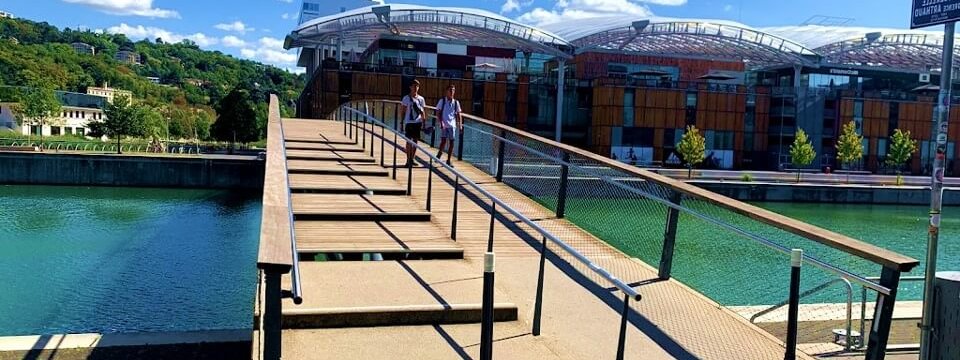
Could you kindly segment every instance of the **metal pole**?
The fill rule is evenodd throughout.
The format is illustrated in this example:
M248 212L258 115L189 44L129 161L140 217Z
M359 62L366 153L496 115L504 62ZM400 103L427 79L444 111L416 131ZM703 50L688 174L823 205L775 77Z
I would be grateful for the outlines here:
M482 292L481 329L480 354L480 360L491 360L492 358L494 308L494 283L495 257L494 253L487 251L484 256L483 293Z
M504 169L505 153L505 148L506 142L502 140L499 140L497 169L495 177L497 182L502 182L503 178ZM502 132L503 138L507 137L506 136L505 132Z
M496 203L495 201L491 203L491 216L489 226L487 252L493 252L494 230L495 219L496 211Z
M263 351L264 359L281 359L281 339L282 309L281 272L269 269L264 271L264 287L265 302L263 308L263 324L264 340Z
M451 235L452 240L456 241L457 221L458 207L459 179L459 175L457 175L455 181L454 189L453 206L452 214Z
M563 105L565 77L565 60L559 60L558 69L557 96L557 102L555 140L558 142L562 142L562 133Z
M800 273L803 255L803 251L799 249L793 249L791 255L791 274L790 285L787 330L785 360L792 360L796 359L798 316L800 293Z
M457 146L458 148L458 154L457 159L462 162L463 158L464 136L465 129L460 129L459 133L458 134L458 142Z
M407 161L409 165L407 166L408 170L407 189L407 194L408 196L412 195L412 180L414 161L411 159Z
M628 316L630 307L629 308L630 296L626 294L624 296L624 305L621 316L621 322L620 326L616 360L623 360L625 353L626 333Z
M543 293L543 285L545 273L545 259L547 251L547 238L543 236L541 247L541 252L539 268L539 273L536 293L534 314L532 331L532 335L539 336L541 332L542 301Z
M399 107L394 107L394 128L393 135L394 133L393 146L393 158L392 175L392 179L397 180L397 154L399 151L398 137L399 119L398 111L399 113Z
M677 228L680 212L677 208L667 208L667 220L665 228L664 241L658 274L659 279L666 280L671 278L672 268L672 264L676 240ZM671 195L670 201L675 204L679 205L683 195L677 191L673 191Z
M564 218L565 214L565 209L567 194L569 172L569 168L568 164L570 160L570 156L568 152L564 152L562 159L563 159L563 163L561 167L560 184L558 194L558 199L556 213L557 218Z
M432 195L432 184L433 162L432 156L429 160L428 175L427 193L426 204L426 211L431 211Z
M953 57L954 45L955 22L945 24L944 35L944 44L939 97L937 106L934 113L936 149L931 182L931 193L930 220L925 273L925 280L923 302L923 316L921 322L921 339L920 360L930 360L930 347L936 330L932 328L934 285L937 263L938 245L942 205L943 177L944 172L948 132L948 123L951 101Z

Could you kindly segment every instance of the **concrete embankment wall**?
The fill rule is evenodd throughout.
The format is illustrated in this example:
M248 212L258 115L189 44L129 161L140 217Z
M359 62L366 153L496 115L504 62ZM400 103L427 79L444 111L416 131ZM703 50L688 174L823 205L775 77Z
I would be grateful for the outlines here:
M930 191L929 187L913 186L863 186L841 185L799 184L718 182L702 182L694 181L692 184L723 195L743 201L800 202L823 203L876 204L929 205L930 201ZM960 191L944 191L943 196L943 205L960 206Z
M264 174L264 162L252 156L231 156L205 155L189 157L185 156L161 156L46 153L17 152L0 152L0 184L66 185L81 186L167 187L226 189L262 189Z

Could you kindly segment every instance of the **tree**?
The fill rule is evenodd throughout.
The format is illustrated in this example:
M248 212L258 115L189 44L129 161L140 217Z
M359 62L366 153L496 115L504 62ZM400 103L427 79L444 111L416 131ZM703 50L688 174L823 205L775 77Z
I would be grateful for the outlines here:
M39 127L40 143L41 150L43 146L43 127L57 125L59 122L59 116L61 112L61 105L53 89L48 84L41 81L35 81L32 87L26 90L21 98L21 102L17 107L17 117L18 123L22 126L35 126Z
M842 133L837 144L837 149L838 159L842 165L848 165L859 162L863 156L862 136L857 133L855 124L852 120L843 126ZM847 182L849 182L849 171L847 177Z
M797 182L800 182L800 168L805 167L812 163L816 155L816 153L805 132L802 128L798 128L795 136L795 140L790 149L790 154L792 159L792 163L797 170Z
M898 184L901 184L901 167L910 159L917 148L917 141L912 139L910 131L903 131L900 129L896 129L890 140L890 150L887 155L885 162L889 165L894 166L896 170Z
M687 128L676 147L683 160L687 164L688 170L688 178L692 178L692 168L702 162L705 157L705 140L696 127L690 124Z
M218 118L212 125L210 129L211 136L215 139L221 141L225 141L230 143L230 152L232 153L235 142L246 143L255 141L260 139L260 133L257 125L256 112L248 91L236 88L220 101L217 107Z
M88 123L91 133L95 136L100 136L104 135L117 141L117 153L121 155L121 140L123 136L140 135L143 133L143 125L142 121L143 111L136 105L131 104L131 100L125 96L120 96L115 98L113 102L105 107L103 119Z

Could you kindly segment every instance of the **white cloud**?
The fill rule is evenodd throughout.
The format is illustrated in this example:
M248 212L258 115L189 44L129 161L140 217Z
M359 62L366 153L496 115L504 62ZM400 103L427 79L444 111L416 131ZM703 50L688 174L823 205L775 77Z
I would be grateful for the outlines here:
M285 3L291 3L294 1L292 0L278 0Z
M733 6L729 4L725 4L727 5L724 5L723 10L726 12L730 12L733 8Z
M87 5L105 13L117 15L128 15L149 17L156 18L180 18L179 13L173 10L154 8L152 4L153 0L63 0L64 2L76 4Z
M632 0L557 0L555 6L549 10L539 7L519 16L518 20L522 22L537 25L556 23L563 21L614 15L632 15L640 17L645 17L654 15L645 3L651 3L663 5L680 5L685 4L687 0L648 0L644 1Z
M247 46L247 42L237 37L232 35L228 35L221 39L221 44L226 47L242 48Z
M281 18L285 20L290 20L288 19L294 18L292 17L294 16L289 13L283 13L281 16Z
M196 33L187 35L179 34L164 29L153 27L145 27L141 25L131 26L125 23L105 29L107 33L123 34L134 40L145 39L152 41L156 38L160 38L165 42L177 43L185 39L190 40L202 47L207 47L218 43L219 39L208 36L202 33Z
M255 47L247 47L240 50L241 57L257 61L276 66L281 68L290 69L296 66L297 57L296 53L289 51L283 49L283 40L270 37L262 37L256 42Z
M214 26L216 28L224 31L235 32L242 34L253 30L254 32L255 28L249 27L241 21L235 21L231 23L221 23Z
M520 6L519 2L515 0L508 0L502 5L501 9L501 13L508 13L514 11L519 10Z

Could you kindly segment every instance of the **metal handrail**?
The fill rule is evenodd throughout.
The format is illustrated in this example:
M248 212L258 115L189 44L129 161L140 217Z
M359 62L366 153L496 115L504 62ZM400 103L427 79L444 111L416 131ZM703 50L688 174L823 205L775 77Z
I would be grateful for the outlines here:
M846 323L846 339L844 347L846 352L851 350L851 342L850 342L852 326L852 317L853 287L850 281L842 277L840 278L834 279L805 291L799 295L798 299L803 298L822 291L828 288L835 283L841 282L846 285L845 289L847 290ZM752 324L757 318L789 304L789 300L782 302L774 305L751 316L749 320ZM862 326L861 328L861 335L862 333Z
M294 303L298 305L302 303L302 294L300 274L299 257L295 232L293 208L292 193L290 186L290 180L287 161L286 139L282 119L279 124L281 139L280 144L283 155L283 166L284 176L286 177L287 189L286 193L287 197L288 211L288 215L290 223L290 231L292 258L293 258L292 264L291 275L292 287L290 295Z
M405 141L413 143L415 147L425 153L427 157L463 180L463 182L476 190L482 195L517 218L525 224L529 226L584 264L594 272L613 284L625 294L636 300L640 300L641 296L637 291L605 269L598 265L569 245L516 210L512 207L481 187L455 168L446 164L440 159L431 154L429 150L419 144L414 142L401 133L379 120L363 112L347 106L347 110L365 118L396 134Z
M863 288L861 292L861 305L860 303L861 312L859 328L862 335L865 327L866 315L867 289ZM925 281L925 276L902 276L899 281L906 282L920 282ZM879 280L879 277L868 277L868 279L875 279Z
M599 180L633 193L640 195L670 208L686 212L698 218L729 230L749 239L754 240L763 245L789 255L792 249L787 248L761 236L727 223L723 221L698 212L681 205L639 189L614 181L612 177L600 174L581 166L564 160L495 134L469 125L463 125L479 132L490 135L501 141L507 142L558 163L562 166L567 166L595 176ZM890 295L890 289L882 286L863 277L829 264L804 253L803 261L821 269L835 274L841 277L886 295Z

